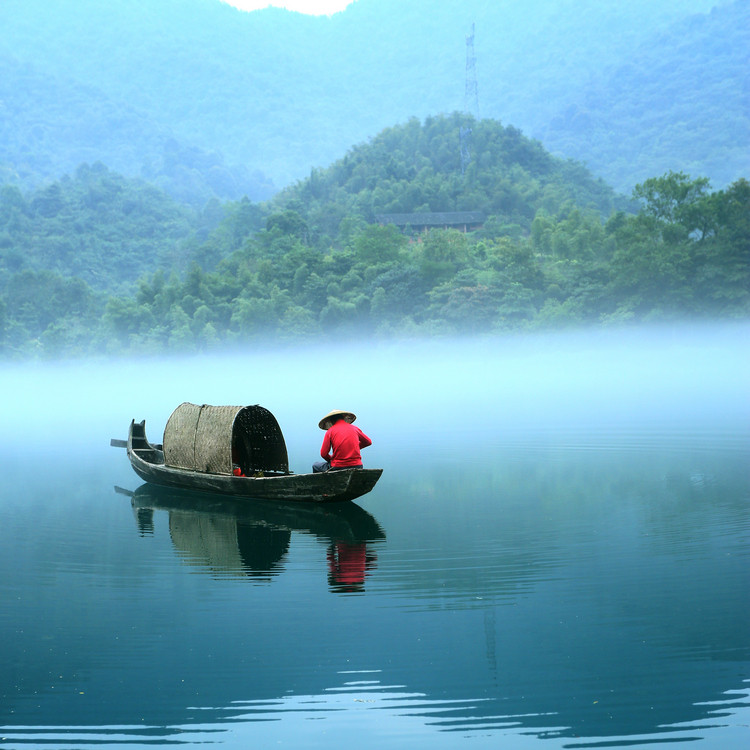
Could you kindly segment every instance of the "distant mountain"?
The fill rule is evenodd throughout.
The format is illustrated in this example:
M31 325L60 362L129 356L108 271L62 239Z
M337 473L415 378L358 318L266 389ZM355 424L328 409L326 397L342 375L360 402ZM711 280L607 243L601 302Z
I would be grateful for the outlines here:
M220 153L178 143L172 129L120 99L110 97L95 87L39 71L34 65L0 55L0 165L5 165L5 170L0 172L0 182L10 182L26 188L33 188L42 180L74 173L80 164L103 161L115 170L126 174L142 176L165 190L178 200L201 207L213 196L225 199L237 199L246 195L257 201L269 198L276 190L271 180L258 170L252 173L243 165L228 166Z
M723 186L750 172L750 1L740 0L714 9L707 15L694 15L675 23L635 49L626 62L597 71L563 109L535 133L553 153L585 161L593 172L604 175L608 182L622 189L669 170L709 176L716 186Z
M130 175L141 174L145 162L174 187L186 179L184 172L170 175L162 137L167 133L180 144L177 151L219 161L207 169L196 168L201 179L218 195L216 185L248 185L259 195L271 185L264 174L280 187L309 174L310 167L331 164L352 143L361 142L394 123L464 108L466 36L474 22L480 113L547 140L560 155L589 160L600 175L627 191L643 173L652 174L666 167L707 174L718 188L745 170L726 168L726 161L740 165L747 153L747 113L737 104L736 91L747 90L748 70L735 20L749 0L732 3L736 11L709 13L714 0L632 0L626 3L591 0L528 0L524 5L508 0L359 0L332 17L311 17L272 8L247 14L215 0L5 0L0 5L0 53L14 64L77 92L72 103L61 93L37 85L38 94L25 100L19 75L4 87L3 100L24 103L12 117L3 109L3 125L15 134L0 158L9 168L63 170L82 153L98 149L98 158ZM55 122L95 122L94 136L77 127L44 130L39 137L28 134L43 116L56 111ZM697 75L693 54L697 41L707 74ZM675 86L693 96L656 95ZM591 111L591 128L574 112ZM639 137L619 137L618 127Z

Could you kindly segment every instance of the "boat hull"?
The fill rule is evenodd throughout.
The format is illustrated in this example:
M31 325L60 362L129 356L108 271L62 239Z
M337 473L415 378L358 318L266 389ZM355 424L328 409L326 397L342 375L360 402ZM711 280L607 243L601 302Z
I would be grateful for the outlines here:
M305 502L320 503L343 502L358 498L372 490L382 474L382 469L349 469L319 473L299 474L259 477L243 477L209 474L166 466L163 462L163 454L159 448L150 444L145 437L145 424L132 422L127 443L127 453L133 469L140 478L147 482L166 487L211 493L230 497L287 502Z

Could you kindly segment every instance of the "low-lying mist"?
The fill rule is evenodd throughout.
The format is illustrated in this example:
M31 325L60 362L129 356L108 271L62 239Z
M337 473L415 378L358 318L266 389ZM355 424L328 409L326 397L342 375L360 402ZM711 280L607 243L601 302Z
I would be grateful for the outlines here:
M340 407L357 413L358 424L375 442L364 455L366 466L382 465L395 458L402 446L424 446L425 459L430 452L461 459L472 455L472 446L513 446L516 441L562 448L605 448L609 443L624 444L636 433L640 446L662 439L739 439L746 447L750 424L750 393L748 387L748 324L742 324L469 339L367 343L293 349L250 349L234 353L178 358L6 365L0 375L5 398L3 435L23 453L32 445L47 452L87 446L107 446L111 437L126 438L130 419L146 419L149 439L158 443L170 413L181 402L240 405L258 403L272 410L285 434L292 471L305 471L316 456L322 435L316 423L329 410Z

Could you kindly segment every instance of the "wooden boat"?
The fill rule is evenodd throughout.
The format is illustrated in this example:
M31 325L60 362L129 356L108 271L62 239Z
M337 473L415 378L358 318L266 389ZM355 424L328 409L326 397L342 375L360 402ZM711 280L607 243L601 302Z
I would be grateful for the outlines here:
M277 421L270 411L260 406L214 406L183 403L172 413L166 425L162 444L151 444L146 437L145 422L131 422L127 441L111 440L111 446L125 447L133 469L144 481L161 486L205 492L238 498L250 498L259 500L325 503L348 501L369 493L382 475L382 469L347 469L321 473L295 474L289 471L286 445ZM243 476L233 474L238 468Z

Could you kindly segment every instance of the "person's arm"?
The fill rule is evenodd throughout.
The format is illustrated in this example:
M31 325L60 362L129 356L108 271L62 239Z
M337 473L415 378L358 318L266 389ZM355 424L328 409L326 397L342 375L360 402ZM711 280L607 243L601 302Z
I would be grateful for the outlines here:
M329 432L326 432L320 453L321 457L326 461L330 463L332 459L332 455L330 455L331 449L331 442Z
M371 439L367 436L358 428L356 428L358 432L359 436L359 445L360 449L370 446L372 443Z

